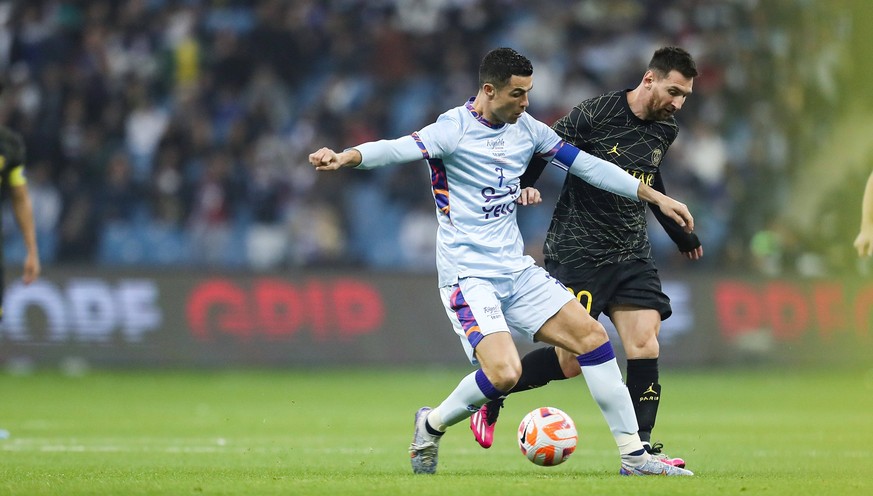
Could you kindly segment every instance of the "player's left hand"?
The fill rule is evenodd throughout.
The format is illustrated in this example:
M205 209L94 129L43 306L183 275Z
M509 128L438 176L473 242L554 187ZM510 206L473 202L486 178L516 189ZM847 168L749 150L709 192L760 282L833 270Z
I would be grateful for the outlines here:
M854 245L860 257L873 255L873 233L869 230L862 230L855 239Z
M542 201L541 193L536 188L532 187L527 187L522 189L520 194L515 202L523 206L531 205L535 205L541 203Z
M703 257L703 249L702 245L690 251L681 252L683 255L690 260L698 260Z
M33 255L28 255L25 260L23 268L22 282L26 285L28 285L35 281L39 276L41 271L40 262L37 256Z

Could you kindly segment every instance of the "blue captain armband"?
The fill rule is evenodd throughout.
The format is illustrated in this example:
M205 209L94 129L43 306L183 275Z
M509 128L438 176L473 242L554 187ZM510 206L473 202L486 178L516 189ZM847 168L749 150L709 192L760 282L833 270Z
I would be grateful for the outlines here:
M638 190L640 186L640 181L618 166L582 151L570 144L564 143L554 156L553 163L594 186L598 188L638 201Z
M552 163L562 169L568 171L580 152L580 150L574 146L566 142L562 142L559 149L555 154Z

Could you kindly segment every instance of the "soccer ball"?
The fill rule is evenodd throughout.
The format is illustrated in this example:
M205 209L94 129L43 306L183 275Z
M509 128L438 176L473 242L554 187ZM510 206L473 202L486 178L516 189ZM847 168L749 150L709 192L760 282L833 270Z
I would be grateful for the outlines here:
M534 464L542 466L555 466L564 462L576 449L578 436L574 422L567 414L558 408L550 407L540 407L528 413L522 420L518 429L518 442L522 453Z

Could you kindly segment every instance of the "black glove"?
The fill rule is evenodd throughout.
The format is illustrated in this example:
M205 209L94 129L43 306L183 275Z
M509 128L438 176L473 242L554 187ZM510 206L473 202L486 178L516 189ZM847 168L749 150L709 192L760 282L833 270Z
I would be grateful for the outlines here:
M702 245L698 237L694 232L688 233L683 232L677 233L668 233L671 238L676 244L682 253L694 251Z

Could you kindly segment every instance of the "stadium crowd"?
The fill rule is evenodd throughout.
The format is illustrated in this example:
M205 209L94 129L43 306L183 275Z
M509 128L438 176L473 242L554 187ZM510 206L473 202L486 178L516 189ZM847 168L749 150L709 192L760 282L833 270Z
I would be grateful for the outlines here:
M27 170L44 264L85 263L120 265L230 267L259 270L319 266L348 266L433 271L435 222L426 166L406 166L367 174L317 175L306 159L316 144L335 147L409 133L475 94L477 62L488 49L511 45L533 60L535 81L530 113L549 124L583 99L608 90L634 87L655 48L674 43L692 52L702 73L679 117L681 135L663 161L668 194L690 205L706 250L702 268L757 268L767 274L800 267L813 273L823 270L816 259L797 265L803 243L776 222L796 160L806 154L838 105L845 63L840 49L852 24L813 2L766 2L755 0L608 0L533 2L517 0L186 0L0 1L0 63L7 90L0 104L0 122L22 133L28 150ZM562 179L557 170L540 182L545 204L520 211L529 251L538 253ZM675 247L654 221L650 238L663 266L679 261ZM6 255L13 257L21 245L7 211L4 218ZM804 120L810 109L832 109Z

